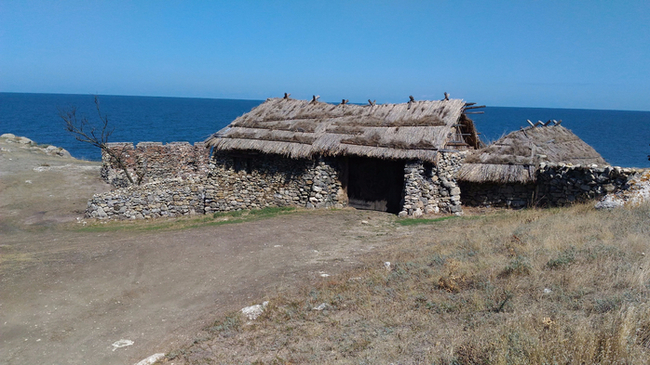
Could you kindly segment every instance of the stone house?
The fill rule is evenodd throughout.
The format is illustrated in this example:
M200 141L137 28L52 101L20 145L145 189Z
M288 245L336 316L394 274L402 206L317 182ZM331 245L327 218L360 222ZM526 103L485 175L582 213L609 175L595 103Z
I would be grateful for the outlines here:
M338 105L306 100L295 100L287 97L270 99L237 119L204 142L212 151L212 158L205 186L205 213L221 211L290 205L309 207L349 206L409 215L437 212L461 213L460 193L455 177L465 151L480 147L480 142L472 120L467 117L465 112L469 105L462 100L420 101L412 100L408 103L355 105L344 102Z
M468 153L457 175L458 183L462 192L461 199L464 206L501 206L519 208L530 206L561 205L593 199L612 191L624 188L630 176L637 172L633 169L612 168L599 153L573 133L556 122L550 121L545 124L540 123L512 132L487 146Z
M609 192L625 189L638 170L612 167L590 146L558 123L540 123L511 133L488 146L483 146L478 137L473 121L466 116L476 107L461 100L415 101L399 104L366 105L336 104L291 99L286 97L269 99L202 142L193 144L140 142L135 148L132 143L115 143L110 146L122 155L127 168L119 168L108 154L103 154L103 177L117 189L92 197L85 212L89 217L131 219L214 213L277 206L294 206L312 208L341 207L345 206L391 212L403 216L417 216L427 213L461 213L463 206L501 206L515 208L534 206L561 206L600 197ZM142 184L128 186L125 172Z

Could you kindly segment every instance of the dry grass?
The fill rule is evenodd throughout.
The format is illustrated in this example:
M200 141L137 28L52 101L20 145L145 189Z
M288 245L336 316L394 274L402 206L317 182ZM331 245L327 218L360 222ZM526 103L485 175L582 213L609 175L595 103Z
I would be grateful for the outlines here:
M392 240L395 245L366 257L365 266L355 271L326 279L320 284L269 296L270 305L260 318L248 324L237 312L219 319L187 347L168 354L168 361L177 364L377 364L645 364L650 355L650 307L647 302L650 284L650 206L612 211L596 211L588 205L563 209L505 212L405 226L395 224L387 236L376 238ZM383 261L390 261L392 270L385 270ZM313 310L324 302L326 310Z

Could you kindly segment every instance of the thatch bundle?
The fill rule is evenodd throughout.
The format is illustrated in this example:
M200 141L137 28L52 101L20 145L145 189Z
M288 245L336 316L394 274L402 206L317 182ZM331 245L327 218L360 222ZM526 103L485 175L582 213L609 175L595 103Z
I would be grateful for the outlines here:
M347 155L393 159L419 159L427 161L435 161L437 151L448 149L464 149L478 146L479 141L472 121L463 114L465 102L457 99L438 101L414 101L402 104L363 105L343 104L335 105L321 102L278 98L268 100L248 113L238 118L225 128L214 134L205 142L218 151L253 151L287 156L293 158L310 158L316 155L330 156Z
M607 165L606 161L593 148L583 141L569 130L559 125L531 127L512 132L486 147L471 153L467 157L457 176L459 180L471 182L486 182L507 183L518 182L522 183L533 182L535 178L535 172L540 163L561 163L577 165Z

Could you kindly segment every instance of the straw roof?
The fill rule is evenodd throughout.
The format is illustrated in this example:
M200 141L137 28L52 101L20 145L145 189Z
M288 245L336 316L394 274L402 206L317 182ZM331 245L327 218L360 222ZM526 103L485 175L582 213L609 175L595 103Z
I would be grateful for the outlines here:
M401 104L366 105L342 104L337 105L314 101L297 100L286 98L272 98L235 120L229 125L207 139L206 143L218 151L252 151L271 154L278 154L294 158L311 158L316 155L331 156L350 155L391 159L418 159L435 162L437 151L449 149L464 149L478 146L478 137L472 121L463 114L465 101L457 99L438 101L413 101Z
M540 163L560 163L576 165L607 165L606 161L593 148L583 141L569 130L559 125L548 125L550 126L530 127L512 132L486 147L471 153L466 157L465 162L459 171L457 178L462 181L475 182L486 182L509 183L515 182L526 183L535 181L535 173Z

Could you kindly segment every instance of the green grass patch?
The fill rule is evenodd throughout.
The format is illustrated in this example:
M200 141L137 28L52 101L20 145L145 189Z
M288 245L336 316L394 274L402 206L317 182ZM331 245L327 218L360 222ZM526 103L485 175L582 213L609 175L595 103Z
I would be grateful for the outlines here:
M244 210L230 212L214 213L215 214L191 218L184 217L164 219L160 218L149 220L121 221L100 221L84 227L74 229L80 232L100 232L123 231L147 231L170 230L179 230L209 226L218 226L228 224L234 224L271 218L296 211L296 207L268 207L261 209L248 211Z

